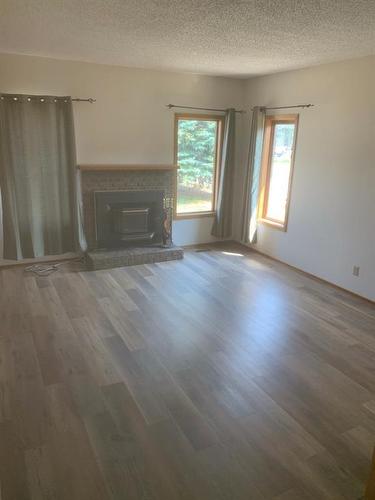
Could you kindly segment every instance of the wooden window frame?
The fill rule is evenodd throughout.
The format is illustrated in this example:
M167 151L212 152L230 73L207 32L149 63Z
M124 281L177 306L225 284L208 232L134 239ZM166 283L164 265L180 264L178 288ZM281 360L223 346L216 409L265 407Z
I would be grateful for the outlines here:
M290 115L278 115L266 116L264 137L263 142L262 158L259 201L258 212L258 222L283 231L287 230L288 223L290 202L291 194L297 136L299 116L297 113ZM285 218L283 222L267 217L267 208L269 192L270 182L271 167L273 148L275 126L280 123L293 124L295 127L293 141L293 147L288 184L288 192L285 211Z
M217 121L216 143L215 160L213 183L212 205L213 209L209 211L193 212L177 213L178 173L178 171L176 176L175 191L174 216L174 220L191 219L206 217L213 217L216 213L218 187L220 175L220 169L222 153L224 126L224 116L212 114L179 113L178 113L175 113L174 124L174 163L178 165L178 124L179 120L194 120Z

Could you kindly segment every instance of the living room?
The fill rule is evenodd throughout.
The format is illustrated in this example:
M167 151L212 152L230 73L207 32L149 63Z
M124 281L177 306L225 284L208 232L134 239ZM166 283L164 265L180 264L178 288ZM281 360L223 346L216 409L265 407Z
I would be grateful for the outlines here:
M370 464L375 440L375 219L375 98L374 5L370 2L286 2L98 2L4 2L0 9L0 191L1 195L0 254L0 440L0 499L88 498L176 499L292 499L375 498Z

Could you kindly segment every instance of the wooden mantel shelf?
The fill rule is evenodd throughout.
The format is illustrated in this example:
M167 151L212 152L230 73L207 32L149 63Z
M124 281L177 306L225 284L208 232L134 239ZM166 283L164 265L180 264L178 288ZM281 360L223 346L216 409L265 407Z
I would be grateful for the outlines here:
M81 164L76 167L83 172L95 172L118 171L162 171L177 170L179 165L173 164Z

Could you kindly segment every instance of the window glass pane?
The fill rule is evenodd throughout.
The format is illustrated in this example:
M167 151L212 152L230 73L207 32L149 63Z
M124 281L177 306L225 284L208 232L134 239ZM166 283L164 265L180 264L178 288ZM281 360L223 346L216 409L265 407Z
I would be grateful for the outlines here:
M214 178L216 159L216 142L218 122L213 120L178 119L178 141L177 162L179 166L178 177L177 200L177 213L201 212L213 210L213 194Z
M270 171L266 217L281 222L285 222L286 206L288 195L289 179L291 166L295 128L294 124L279 123L275 125Z

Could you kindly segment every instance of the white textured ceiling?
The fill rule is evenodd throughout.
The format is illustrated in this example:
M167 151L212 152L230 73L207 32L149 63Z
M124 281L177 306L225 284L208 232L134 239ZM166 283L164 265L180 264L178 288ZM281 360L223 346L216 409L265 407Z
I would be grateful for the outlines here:
M375 0L154 0L0 0L0 52L18 53L109 64L243 77L285 70L375 53Z

